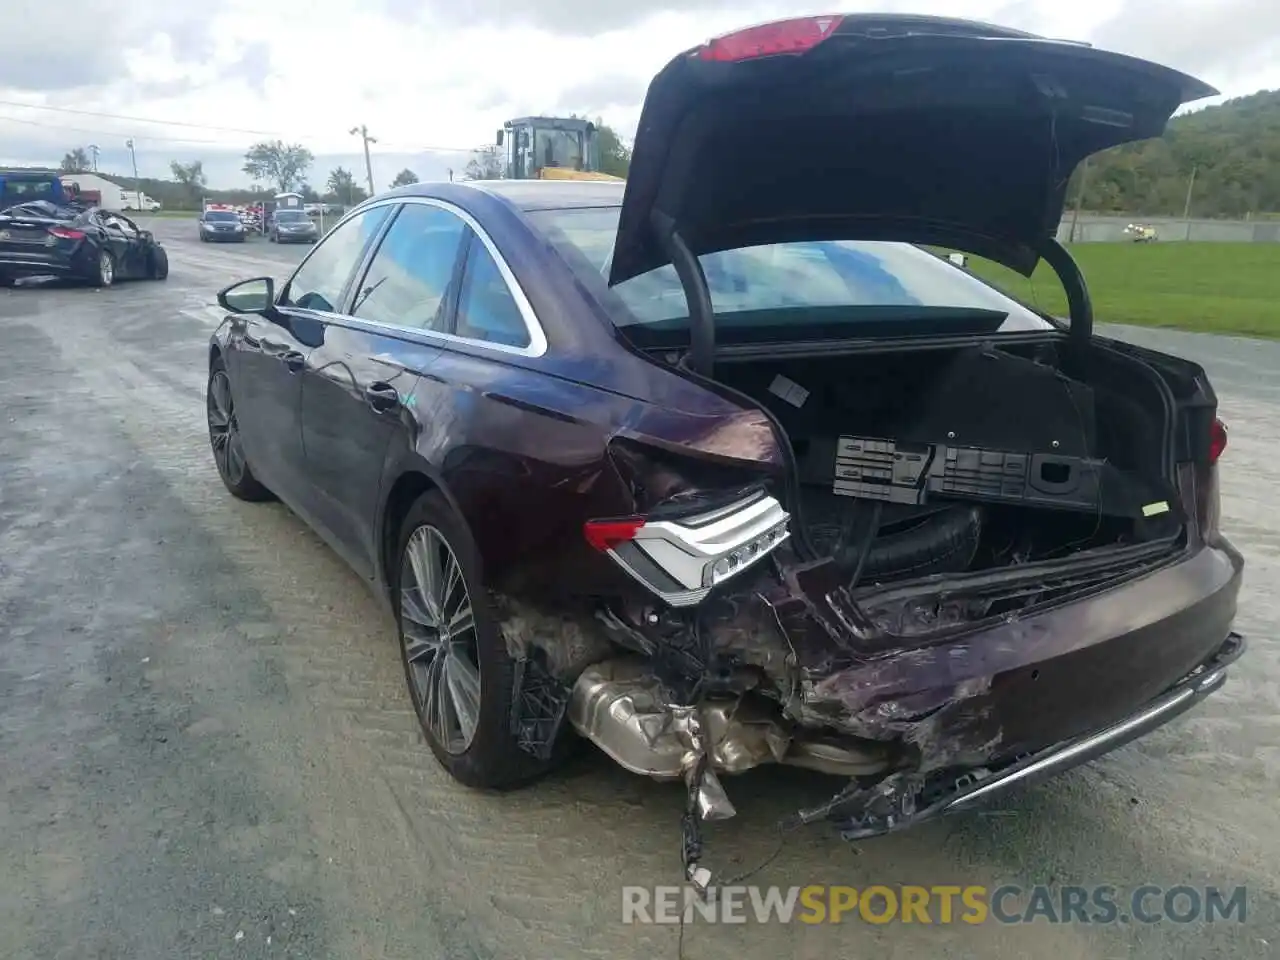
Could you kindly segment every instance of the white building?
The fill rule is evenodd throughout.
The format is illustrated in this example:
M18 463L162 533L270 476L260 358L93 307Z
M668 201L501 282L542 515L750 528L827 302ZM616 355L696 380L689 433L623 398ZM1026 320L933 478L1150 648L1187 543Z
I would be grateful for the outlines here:
M97 195L93 198L100 207L109 210L123 210L125 206L125 193L120 185L97 174L69 174L59 177L64 185L76 184L82 194Z

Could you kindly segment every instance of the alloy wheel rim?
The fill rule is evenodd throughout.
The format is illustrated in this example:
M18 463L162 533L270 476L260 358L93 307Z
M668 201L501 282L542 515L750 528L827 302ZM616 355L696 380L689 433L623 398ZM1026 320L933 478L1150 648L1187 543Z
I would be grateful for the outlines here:
M465 752L474 739L480 713L481 681L473 607L461 566L443 534L430 524L418 527L409 538L402 560L400 582L401 639L416 708L437 743L452 755Z
M210 438L215 461L221 473L234 485L238 485L245 477L245 458L229 382L224 371L219 370L211 377L207 399L207 409Z
M110 255L104 251L100 255L100 272L103 280L106 284L110 284L113 280L113 264Z

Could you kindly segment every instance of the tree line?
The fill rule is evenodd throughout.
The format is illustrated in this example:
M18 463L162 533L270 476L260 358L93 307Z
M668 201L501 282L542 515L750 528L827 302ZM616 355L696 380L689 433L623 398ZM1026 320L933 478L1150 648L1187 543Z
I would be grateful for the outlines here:
M354 172L341 166L333 168L319 187L308 176L314 164L314 154L303 145L276 139L253 144L244 154L242 170L252 182L252 186L235 189L211 189L201 160L182 163L176 160L170 162L171 179L139 178L140 189L168 209L198 209L203 200L230 203L254 203L284 192L297 192L308 202L330 202L347 206L355 205L368 197L368 191ZM598 121L602 172L625 177L630 159L629 148L614 129ZM458 173L460 179L499 179L505 174L501 148L490 145L474 149ZM62 173L91 173L90 159L85 148L75 148L65 154L60 167ZM392 188L418 182L420 178L411 169L402 169L388 184ZM127 177L130 190L133 177Z
M1173 118L1163 137L1115 148L1097 155L1076 170L1068 194L1069 202L1091 212L1159 216L1182 216L1185 209L1195 218L1238 218L1280 215L1280 90L1260 92Z
M1180 216L1187 208L1198 219L1280 216L1280 91L1265 91L1173 118L1164 137L1108 150L1093 157L1074 172L1067 201L1087 211L1138 216ZM256 186L237 190L209 190L201 161L171 164L172 180L141 179L142 190L169 208L197 207L202 196L230 202L248 202L293 189L312 201L325 200L351 206L367 197L360 177L343 167L333 168L318 188L307 178L315 158L303 145L275 140L256 143L245 153L243 169ZM598 123L602 172L626 177L631 151L612 127ZM489 179L503 176L503 150L490 144L473 151L458 175L463 179ZM86 172L91 164L84 148L69 151L61 164L65 172ZM418 181L417 175L406 168L389 183L392 187Z

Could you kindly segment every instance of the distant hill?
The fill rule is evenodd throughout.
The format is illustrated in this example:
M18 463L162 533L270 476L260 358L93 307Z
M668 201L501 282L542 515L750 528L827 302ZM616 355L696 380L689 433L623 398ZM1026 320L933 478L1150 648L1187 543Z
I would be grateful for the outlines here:
M1086 175L1083 166L1076 171L1068 196L1069 205L1074 207L1081 176L1086 176L1083 209L1090 212L1181 216L1191 175L1195 171L1190 215L1201 218L1234 218L1280 214L1280 90L1259 92L1173 118L1164 137L1106 151L1090 159Z

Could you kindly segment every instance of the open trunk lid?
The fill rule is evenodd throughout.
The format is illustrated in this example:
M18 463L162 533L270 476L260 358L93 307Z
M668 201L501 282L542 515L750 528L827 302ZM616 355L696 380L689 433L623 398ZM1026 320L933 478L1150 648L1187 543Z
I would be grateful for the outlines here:
M720 38L675 58L653 79L646 96L633 152L610 275L614 285L668 263L656 224L674 225L694 255L757 244L823 239L884 239L946 246L983 256L1030 276L1060 222L1069 175L1084 158L1105 148L1162 134L1170 116L1183 104L1218 92L1192 76L1140 59L972 22L920 16L846 15L779 21Z

